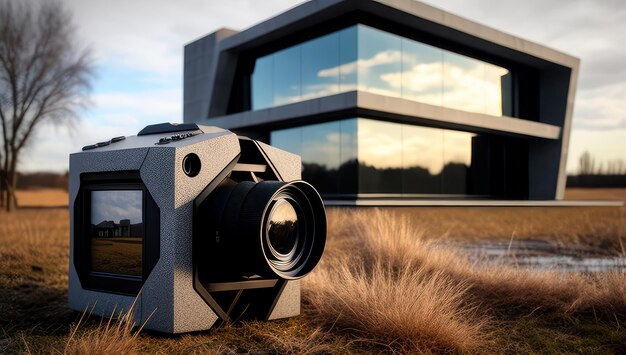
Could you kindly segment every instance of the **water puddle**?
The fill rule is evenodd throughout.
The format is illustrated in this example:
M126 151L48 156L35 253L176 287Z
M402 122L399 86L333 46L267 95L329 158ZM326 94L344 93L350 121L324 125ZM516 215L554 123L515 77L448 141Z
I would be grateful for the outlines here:
M552 271L586 273L592 273L616 270L626 271L626 258L603 255L596 250L581 248L568 248L558 247L545 241L535 240L518 240L510 243L500 242L486 242L457 245L460 249L466 251L471 260L480 264L513 266L541 271Z

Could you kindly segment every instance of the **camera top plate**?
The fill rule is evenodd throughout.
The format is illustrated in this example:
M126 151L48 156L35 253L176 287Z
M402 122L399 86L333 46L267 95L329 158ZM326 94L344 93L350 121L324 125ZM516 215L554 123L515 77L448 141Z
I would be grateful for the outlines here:
M224 135L231 134L233 132L212 126L205 126L194 124L181 124L164 123L147 126L135 136L121 137L116 137L108 141L105 141L83 147L81 151L86 152L96 151L97 152L127 149L142 148L158 146L167 146L180 147L192 143L197 143L198 139L191 139L197 136L201 136L200 140L210 139Z

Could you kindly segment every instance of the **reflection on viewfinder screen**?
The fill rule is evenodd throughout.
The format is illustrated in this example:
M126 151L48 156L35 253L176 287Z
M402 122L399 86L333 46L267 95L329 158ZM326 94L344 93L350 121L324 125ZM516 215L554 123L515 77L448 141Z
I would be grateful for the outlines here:
M139 190L103 190L103 191L91 191L91 271L138 276L142 276L142 243L144 235L143 212L143 192Z

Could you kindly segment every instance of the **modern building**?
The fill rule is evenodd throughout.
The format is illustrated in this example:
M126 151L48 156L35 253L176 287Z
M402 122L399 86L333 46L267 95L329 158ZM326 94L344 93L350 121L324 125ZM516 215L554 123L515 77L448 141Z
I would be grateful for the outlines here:
M579 60L563 53L510 35L412 0L313 0L241 32L222 29L186 45L184 53L184 121L220 126L301 155L304 179L315 185L329 204L403 204L424 201L488 201L559 200L563 198L566 179L565 168Z

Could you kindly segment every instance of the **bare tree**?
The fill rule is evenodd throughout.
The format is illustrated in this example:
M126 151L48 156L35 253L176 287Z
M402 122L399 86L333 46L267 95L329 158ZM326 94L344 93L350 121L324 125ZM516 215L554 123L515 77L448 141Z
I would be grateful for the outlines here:
M2 164L1 164L3 160L1 150L0 153L0 208L4 206L4 202L5 198L3 183L4 179L4 172L2 168ZM0 99L2 99L2 96L0 96ZM0 141L1 143L1 139L0 137Z
M588 151L586 151L580 156L579 161L579 175L591 175L595 173L595 160Z
M71 24L71 14L62 8L59 2L22 2L7 0L0 0L0 112L2 155L0 183L4 206L9 212L16 203L15 190L17 179L17 167L21 152L42 122L51 122L57 124L71 124L76 117L77 110L87 103L87 94L90 88L89 81L92 75L89 50L79 49L74 38L74 28Z

